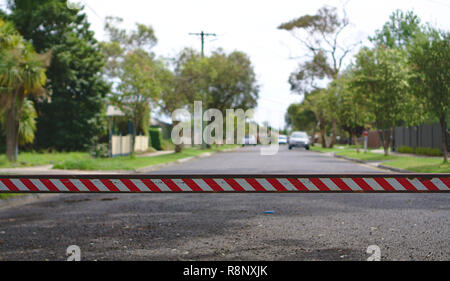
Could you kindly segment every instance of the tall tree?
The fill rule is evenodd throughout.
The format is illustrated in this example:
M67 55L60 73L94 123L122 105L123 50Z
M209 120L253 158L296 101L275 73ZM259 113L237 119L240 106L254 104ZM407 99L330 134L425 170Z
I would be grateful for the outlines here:
M208 93L205 101L208 108L215 108L221 110L224 114L226 109L237 108L245 110L256 107L259 93L259 86L257 83L256 76L250 58L243 52L237 51L227 54L219 49L212 54L207 60L206 75L207 79L206 83L207 89L204 90Z
M330 120L335 119L334 105L333 103L334 99L332 92L327 89L317 89L310 92L306 97L304 101L305 109L310 111L314 113L317 125L315 126L319 128L320 136L320 141L323 148L329 147L331 140L327 136L327 130L329 130L328 124L330 124Z
M38 114L36 145L42 148L54 148L60 150L82 150L94 143L102 130L101 113L104 106L104 98L109 91L109 87L102 77L101 72L105 62L89 24L86 15L80 10L67 8L66 1L60 0L9 0L9 7L12 13L8 16L15 24L20 33L33 44L37 52L41 53L49 50L53 51L52 62L47 72L48 80L46 88L51 95L51 99L35 100L35 104Z
M410 81L413 94L418 97L427 110L439 120L441 126L442 140L442 149L444 158L444 162L448 162L448 128L450 97L450 32L440 32L435 30L431 30L426 34L418 38L414 44L410 49L410 62L412 69L412 75Z
M342 32L350 25L344 7L344 15L341 19L338 14L336 8L332 8L325 6L318 10L315 15L305 15L282 24L277 28L289 31L296 37L307 50L309 59L302 62L296 72L292 73L289 79L292 91L302 94L306 94L316 89L324 87L325 82L336 79L343 66L345 59L359 42L344 45L342 41ZM332 138L330 144L330 148L335 144L337 130L336 121L333 117L332 121Z
M410 73L405 52L398 49L391 49L384 47L379 47L374 49L364 48L357 54L354 69L354 75L352 79L352 83L357 90L364 94L366 101L368 113L373 116L375 125L380 131L380 138L384 147L385 155L388 155L391 141L391 132L394 127L400 125L410 112L407 111L411 98L409 91L408 81Z
M376 31L374 37L369 37L370 41L374 43L379 46L382 46L390 48L404 48L414 42L415 38L422 33L422 30L420 18L412 11L404 12L400 10L396 10L396 11L392 13L388 21L383 25L382 29Z
M221 49L214 51L210 57L202 57L196 52L190 49L185 49L180 53L175 66L175 72L179 85L179 95L184 95L189 104L193 105L194 100L203 101L205 107L218 109L225 113L226 109L239 108L245 110L256 107L259 93L259 88L253 66L249 58L245 53L237 51L227 54Z
M4 121L6 133L6 153L8 160L13 162L17 160L17 155L19 142L20 122L22 118L23 106L27 96L33 95L37 96L41 95L45 92L43 88L47 78L45 72L49 63L50 53L42 55L35 52L31 44L25 41L19 33L9 24L0 19L0 108L5 114Z
M358 138L363 132L366 122L368 122L369 118L366 108L366 104L363 93L351 87L351 83L352 75L351 71L347 71L339 76L330 86L330 91L335 93L336 99L334 106L334 111L336 114L338 122L343 129L349 133L356 147L357 152L359 153Z
M113 92L111 96L111 102L119 107L133 124L133 132L135 136L138 133L148 134L150 116L151 104L156 104L160 97L161 87L157 76L159 72L164 72L166 65L160 60L155 58L155 54L151 51L157 41L152 27L141 24L136 24L136 29L130 32L119 28L122 19L109 17L105 24L105 29L111 40L107 42L102 42L101 47L108 60L105 70L105 74L113 84Z
M285 118L285 120L288 126L289 126L294 130L310 131L314 129L317 123L314 114L311 110L307 109L304 103L294 103L289 106Z

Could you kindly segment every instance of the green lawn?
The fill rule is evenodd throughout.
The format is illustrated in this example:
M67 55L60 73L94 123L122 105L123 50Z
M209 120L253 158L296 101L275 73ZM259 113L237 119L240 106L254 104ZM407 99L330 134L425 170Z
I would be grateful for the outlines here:
M384 154L380 154L371 152L364 153L362 150L358 153L354 150L346 150L342 151L335 152L337 153L335 154L339 155L354 159L356 159L364 161L386 161L396 159L401 156L394 156L390 155L386 156Z
M397 159L383 163L382 165L396 168L408 170L413 172L424 173L450 173L450 164L448 163L444 164L442 158L430 158L408 157L399 157Z
M20 196L22 194L12 194L7 193L3 194L0 194L0 200L5 199L16 196Z
M443 164L442 158L408 157L410 156L385 156L381 154L370 152L364 153L362 149L358 154L354 148L346 146L338 148L338 146L331 149L315 146L310 148L314 151L323 152L332 152L338 155L354 159L366 161L375 161L382 162L382 165L390 167L397 168L420 173L450 173L450 164Z
M185 148L182 153L175 153L151 157L138 157L134 156L111 158L92 158L70 159L58 164L53 167L56 169L95 170L135 170L137 169L160 164L164 164L174 162L178 160L199 155L208 152L215 152L236 147L232 145L225 145L220 147L203 150L199 148Z
M59 153L39 153L25 152L19 154L18 160L16 163L12 163L8 162L6 157L4 154L0 155L0 168L7 168L26 167L46 165L54 165L68 160L83 159L90 157L88 153L81 152Z
M355 146L336 146L333 148L323 148L320 146L315 146L310 149L314 151L325 152L332 152L338 155L365 161L382 161L395 159L398 157L396 156L385 156L382 154L374 153L369 150L366 154L362 148L361 147L359 153L356 152L356 150Z

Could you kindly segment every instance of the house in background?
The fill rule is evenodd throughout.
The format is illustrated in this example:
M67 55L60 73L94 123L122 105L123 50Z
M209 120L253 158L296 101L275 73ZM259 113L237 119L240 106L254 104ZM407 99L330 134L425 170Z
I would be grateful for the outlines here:
M149 147L149 136L133 136L133 125L130 121L125 119L125 114L118 108L114 106L110 105L107 107L106 116L108 117L109 133L109 145L110 157L125 156L130 155L133 151L132 146L134 137L134 152L142 152L146 151ZM124 122L128 123L128 131L126 135L122 135L121 131L124 131L119 129L117 123L119 122L124 123Z
M171 133L173 125L158 118L151 118L150 124L151 128L159 128L162 134L163 139L166 140L171 139Z

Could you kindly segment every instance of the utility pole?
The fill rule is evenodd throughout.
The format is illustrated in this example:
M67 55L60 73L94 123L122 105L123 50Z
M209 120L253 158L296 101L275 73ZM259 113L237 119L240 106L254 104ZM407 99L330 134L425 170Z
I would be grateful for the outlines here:
M216 34L212 33L206 33L203 31L199 32L201 33L189 33L189 35L200 36L201 40L201 56L203 59L204 55L204 51L205 37L212 36L217 36ZM202 149L206 149L206 145L203 139L203 131L205 123L203 119L203 112L204 112L203 108L203 104L202 105L202 118L201 124L202 122L202 128L201 132L202 136L202 146L201 144ZM203 103L205 102L205 93L202 92L201 95L203 98Z
M200 36L201 40L201 54L203 58L204 56L204 43L205 43L204 41L205 37L210 36L217 36L216 34L212 33L206 33L202 31L199 33L189 33L189 35Z

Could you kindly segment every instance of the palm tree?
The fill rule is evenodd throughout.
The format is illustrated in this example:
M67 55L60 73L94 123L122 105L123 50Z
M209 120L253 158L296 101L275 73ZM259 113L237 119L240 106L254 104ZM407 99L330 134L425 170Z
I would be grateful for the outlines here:
M6 154L9 161L14 162L17 160L17 156L19 139L19 126L21 117L22 109L26 96L30 95L37 96L45 94L44 87L46 80L45 72L50 60L50 53L41 55L36 53L30 43L25 41L11 26L11 25L0 20L0 60L0 101L1 109L5 114L6 144Z

